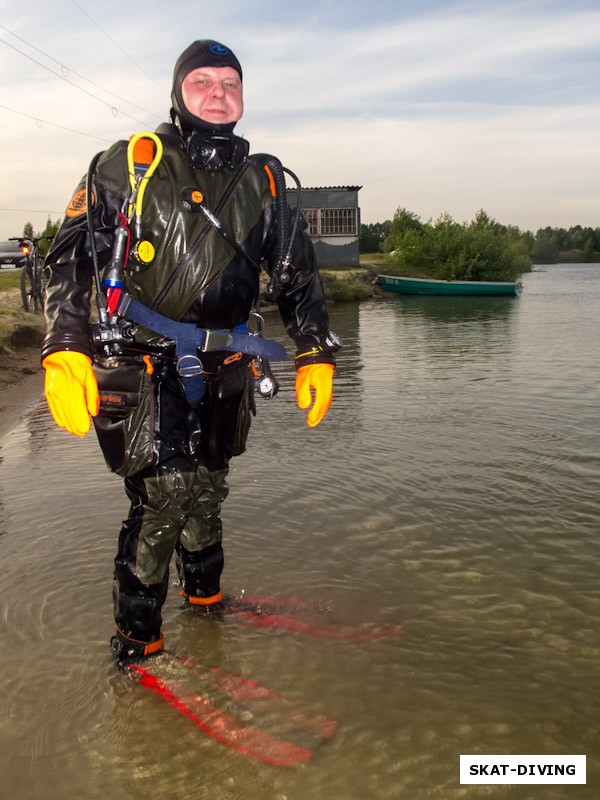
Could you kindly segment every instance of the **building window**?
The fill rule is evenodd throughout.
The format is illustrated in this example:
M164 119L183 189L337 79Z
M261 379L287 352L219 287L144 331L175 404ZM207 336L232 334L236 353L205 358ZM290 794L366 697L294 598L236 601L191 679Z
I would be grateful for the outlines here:
M310 236L358 236L357 220L358 218L357 212L357 208L323 208L321 209L304 209L303 212L308 223Z
M308 234L309 232L309 236L318 236L319 232L318 218L319 214L319 209L304 209L303 212L309 227Z
M356 219L357 217L355 208L343 208L341 209L321 209L321 235L326 236L345 235L343 236L354 235L357 233Z

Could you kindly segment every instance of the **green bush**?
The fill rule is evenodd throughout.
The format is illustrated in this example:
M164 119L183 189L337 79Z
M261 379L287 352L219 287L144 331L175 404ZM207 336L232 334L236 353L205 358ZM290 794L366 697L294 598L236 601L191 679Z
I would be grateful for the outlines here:
M514 281L531 268L527 238L516 228L502 225L489 217L484 211L480 211L470 223L459 224L446 214L433 223L415 224L419 220L413 218L411 225L407 225L407 212L403 208L396 214L403 223L396 234L392 222L392 231L385 244L385 249L389 252L392 263L400 270L409 274L445 280Z

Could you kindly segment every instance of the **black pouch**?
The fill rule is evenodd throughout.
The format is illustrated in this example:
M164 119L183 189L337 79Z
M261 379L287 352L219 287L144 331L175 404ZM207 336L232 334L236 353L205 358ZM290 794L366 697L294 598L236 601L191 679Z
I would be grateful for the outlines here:
M250 429L251 425L252 417L256 415L256 407L254 395L254 380L250 366L244 370L240 370L245 378L245 386L241 396L237 414L236 427L232 450L232 456L238 456L245 452Z
M122 356L96 359L93 368L97 379L100 399L100 405L99 414L114 420L121 420L128 416L140 403L146 365L141 359Z
M93 367L98 383L100 402L99 414L92 418L100 446L109 469L123 477L133 473L146 466L151 456L151 420L147 407L151 399L150 382L145 363L139 358L119 356L107 358L97 358Z

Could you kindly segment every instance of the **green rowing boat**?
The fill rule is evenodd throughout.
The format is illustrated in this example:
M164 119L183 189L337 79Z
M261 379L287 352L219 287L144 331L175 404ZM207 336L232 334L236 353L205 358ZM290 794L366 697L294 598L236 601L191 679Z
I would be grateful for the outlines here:
M520 282L463 281L452 281L412 278L387 275L378 275L378 282L384 290L403 294L418 295L474 296L516 296L520 287Z

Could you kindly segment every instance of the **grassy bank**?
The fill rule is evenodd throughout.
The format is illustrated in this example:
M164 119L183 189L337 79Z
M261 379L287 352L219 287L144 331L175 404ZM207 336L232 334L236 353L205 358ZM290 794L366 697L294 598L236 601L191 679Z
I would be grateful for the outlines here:
M39 371L39 353L45 330L44 316L26 312L22 309L19 283L20 275L18 271L0 272L0 389L18 383L26 376Z
M320 272L326 298L331 302L361 301L373 296L376 291L375 281L377 273L375 266L371 263L364 262L358 267L321 268Z
M43 316L23 311L19 284L20 276L19 271L0 272L0 351L21 346L38 346L41 342L45 325Z

